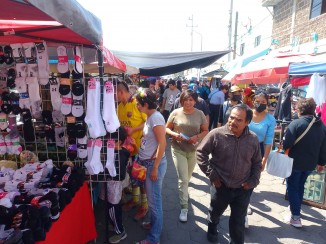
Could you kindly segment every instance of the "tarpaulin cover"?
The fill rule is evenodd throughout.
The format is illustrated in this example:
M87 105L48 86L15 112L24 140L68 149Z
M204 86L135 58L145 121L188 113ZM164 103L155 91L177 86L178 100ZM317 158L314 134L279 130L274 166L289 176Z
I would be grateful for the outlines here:
M289 75L299 75L297 76L306 75L312 75L313 73L317 73L326 74L326 59L325 62L304 63L294 63L290 64L289 69Z
M112 51L114 54L124 62L129 65L139 69L139 74L143 75L152 76L160 76L177 73L191 68L202 68L207 66L213 63L220 58L230 51L218 51L196 52L172 53L150 53L134 52Z
M50 47L60 43L76 45L83 45L94 50L85 51L84 65L88 65L87 69L97 73L98 71L96 55L97 48L103 50L105 72L112 73L120 73L126 71L126 65L120 60L112 54L109 50L102 46L102 29L101 20L85 9L75 0L53 0L49 1L33 0L1 0L0 31L0 44L22 43L29 42L46 41ZM56 58L56 52L53 53L49 47L49 54L51 61Z
M102 28L100 20L90 12L85 9L75 0L53 0L49 1L33 0L1 0L1 12L0 19L10 21L7 25L0 24L0 32L4 33L9 32L13 29L15 33L15 35L2 36L0 40L5 43L22 42L41 40L57 42L63 42L83 44L100 44L102 41ZM37 21L34 25L30 22L30 27L23 27L15 24L15 21ZM49 21L48 26L45 22L41 28L38 21L42 21L46 22ZM11 24L14 28L9 27L8 24Z

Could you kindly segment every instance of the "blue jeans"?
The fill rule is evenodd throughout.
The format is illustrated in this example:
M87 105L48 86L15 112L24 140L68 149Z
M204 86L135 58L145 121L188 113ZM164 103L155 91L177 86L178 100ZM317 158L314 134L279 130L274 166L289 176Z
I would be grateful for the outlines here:
M303 201L304 189L304 185L308 176L310 175L312 171L305 171L297 170L293 169L291 174L286 180L287 184L287 188L288 198L290 205L291 215L299 217L300 215L301 207L302 199Z
M163 226L163 220L162 197L162 185L163 181L167 168L167 160L165 156L162 159L158 168L158 180L154 182L150 179L150 175L153 165L149 165L147 172L146 180L145 184L149 208L149 212L151 216L151 220L150 220L152 227L149 232L147 236L146 240L153 243L157 243L160 241L160 237Z

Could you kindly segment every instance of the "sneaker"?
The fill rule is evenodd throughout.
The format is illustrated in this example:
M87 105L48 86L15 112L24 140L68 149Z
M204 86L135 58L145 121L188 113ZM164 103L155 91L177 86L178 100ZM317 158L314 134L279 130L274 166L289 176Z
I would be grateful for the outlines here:
M302 226L301 219L300 218L296 219L296 220L291 217L290 222L291 225L297 228L302 228Z
M143 222L141 225L143 229L150 230L152 227L151 222Z
M122 232L124 233L113 235L113 236L109 238L109 242L112 243L118 243L122 240L124 240L127 236L126 232Z
M247 228L249 228L248 217L249 216L245 216L245 228L249 229Z
M148 207L140 206L142 207L138 208L136 214L135 213L134 219L138 221L138 220L143 219L146 215L148 211Z
M122 209L124 210L122 211L129 211L139 205L139 202L135 202L132 200L129 201L123 205Z
M179 220L182 222L187 222L187 219L188 209L181 209L180 215L179 216Z
M252 215L253 214L252 209L250 206L248 206L247 211L247 215Z

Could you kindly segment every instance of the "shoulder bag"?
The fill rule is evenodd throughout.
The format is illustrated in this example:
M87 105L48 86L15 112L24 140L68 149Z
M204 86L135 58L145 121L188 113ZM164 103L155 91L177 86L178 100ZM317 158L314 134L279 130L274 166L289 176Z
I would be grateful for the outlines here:
M288 156L288 149L284 154L279 151L282 149L282 143L278 149L278 150L270 152L267 162L267 171L270 175L277 176L282 178L286 178L290 176L292 172L293 163L293 159ZM316 119L314 117L304 132L295 140L294 145L298 143L306 134L309 131Z
M142 160L140 160L139 157L136 157L136 158L132 164L131 175L131 179L133 184L136 185L143 185L144 181L145 183L147 173L147 169L150 163L155 159L155 155L157 151L156 149L150 159Z

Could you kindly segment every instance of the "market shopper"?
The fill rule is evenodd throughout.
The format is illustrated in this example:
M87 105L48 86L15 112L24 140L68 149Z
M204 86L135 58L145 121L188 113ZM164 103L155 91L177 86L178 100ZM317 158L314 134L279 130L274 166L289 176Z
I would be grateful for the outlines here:
M229 89L229 97L223 104L220 109L218 121L218 127L220 127L226 124L228 120L229 115L232 108L234 106L242 103L242 98L241 91L242 91L238 86L234 85Z
M207 122L209 121L209 113L210 111L208 106L204 99L198 96L198 98L197 102L196 102L194 107L199 110L203 112L206 118ZM177 99L176 99L171 112L175 109L179 108L181 107L180 98L179 96ZM182 84L182 92L186 91L188 88L188 84ZM192 90L190 86L189 88L191 90Z
M114 177L109 176L109 179L106 184L106 191L108 215L109 222L113 229L115 234L109 238L109 243L117 243L126 238L127 236L124 226L122 222L122 206L121 202L123 187L123 181L126 175L126 166L127 166L130 154L128 150L123 147L123 142L124 143L127 137L127 131L123 127L119 127L118 132L112 133L111 135L111 139L115 139L114 152L115 155L119 155L114 159L114 165L116 173L116 176ZM105 192L102 197L100 198L105 199Z
M139 159L148 161L151 158L147 171L145 186L148 196L149 212L151 217L149 222L142 222L143 227L150 230L145 240L137 242L141 244L158 244L160 240L160 237L163 225L162 193L162 185L167 167L167 160L165 154L166 141L165 136L165 122L163 116L157 111L156 96L148 89L141 89L136 96L137 104L139 110L147 115L147 119L144 126L139 155ZM151 159L153 155L155 155L153 159Z
M294 227L301 228L302 226L300 215L301 209L301 203L303 199L304 189L304 185L309 174L317 167L317 171L319 172L323 170L326 163L326 132L325 127L319 118L316 118L315 115L316 104L313 98L302 98L298 100L297 107L299 118L290 123L285 133L283 144L283 150L290 149L288 156L294 159L292 171L291 175L286 179L287 185L288 200L289 200L291 215L285 220ZM314 118L315 121L305 135L296 143L295 142L305 131Z
M168 83L168 88L164 91L163 96L163 100L161 110L161 112L165 120L166 122L168 118L173 105L177 96L180 92L176 87L176 81L174 80L169 80Z
M225 94L228 92L229 88L227 85L223 85L218 88L216 88L209 94L208 98L210 114L209 126L209 130L214 129L212 128L217 128L217 124L219 120L220 110L222 106L225 101Z
M202 140L208 132L208 126L207 121L203 112L195 108L195 104L198 100L198 94L189 89L183 92L180 97L180 103L182 107L175 109L170 115L166 127L166 133L173 137L171 148L172 156L176 169L178 177L178 182L179 196L181 211L178 219L182 222L187 222L188 206L188 185L196 163L196 148L200 140Z
M131 96L129 90L127 83L123 82L117 82L117 99L119 103L117 110L118 118L121 125L127 129L129 135L135 140L136 146L139 150L143 127L146 120L146 115L138 110L136 103L136 99ZM133 208L140 205L140 206L137 210L135 217L136 220L142 219L146 215L148 211L148 206L146 193L144 185L141 187L134 185L132 189L132 199L124 204L123 208L126 212ZM132 154L133 158L137 152L137 150ZM139 197L141 192L141 198Z
M268 94L264 93L259 93L254 96L253 101L254 110L253 111L253 117L249 125L249 129L257 135L260 145L260 149L262 157L261 167L263 172L266 165L268 157L272 148L275 128L276 124L276 120L272 115L268 113L268 109L269 99ZM249 228L248 217L246 217L245 227ZM250 205L247 212L249 216L252 213Z
M221 216L228 206L232 209L229 221L229 227L231 243L241 244L244 243L245 219L250 198L250 191L258 185L261 172L261 162L260 147L258 139L254 133L250 132L248 126L252 118L252 110L246 105L240 104L232 107L228 121L225 126L210 131L197 148L197 161L200 168L211 181L211 185L210 189L211 197L210 207L208 213L208 226L207 239L211 242L218 242L218 236L217 226Z

